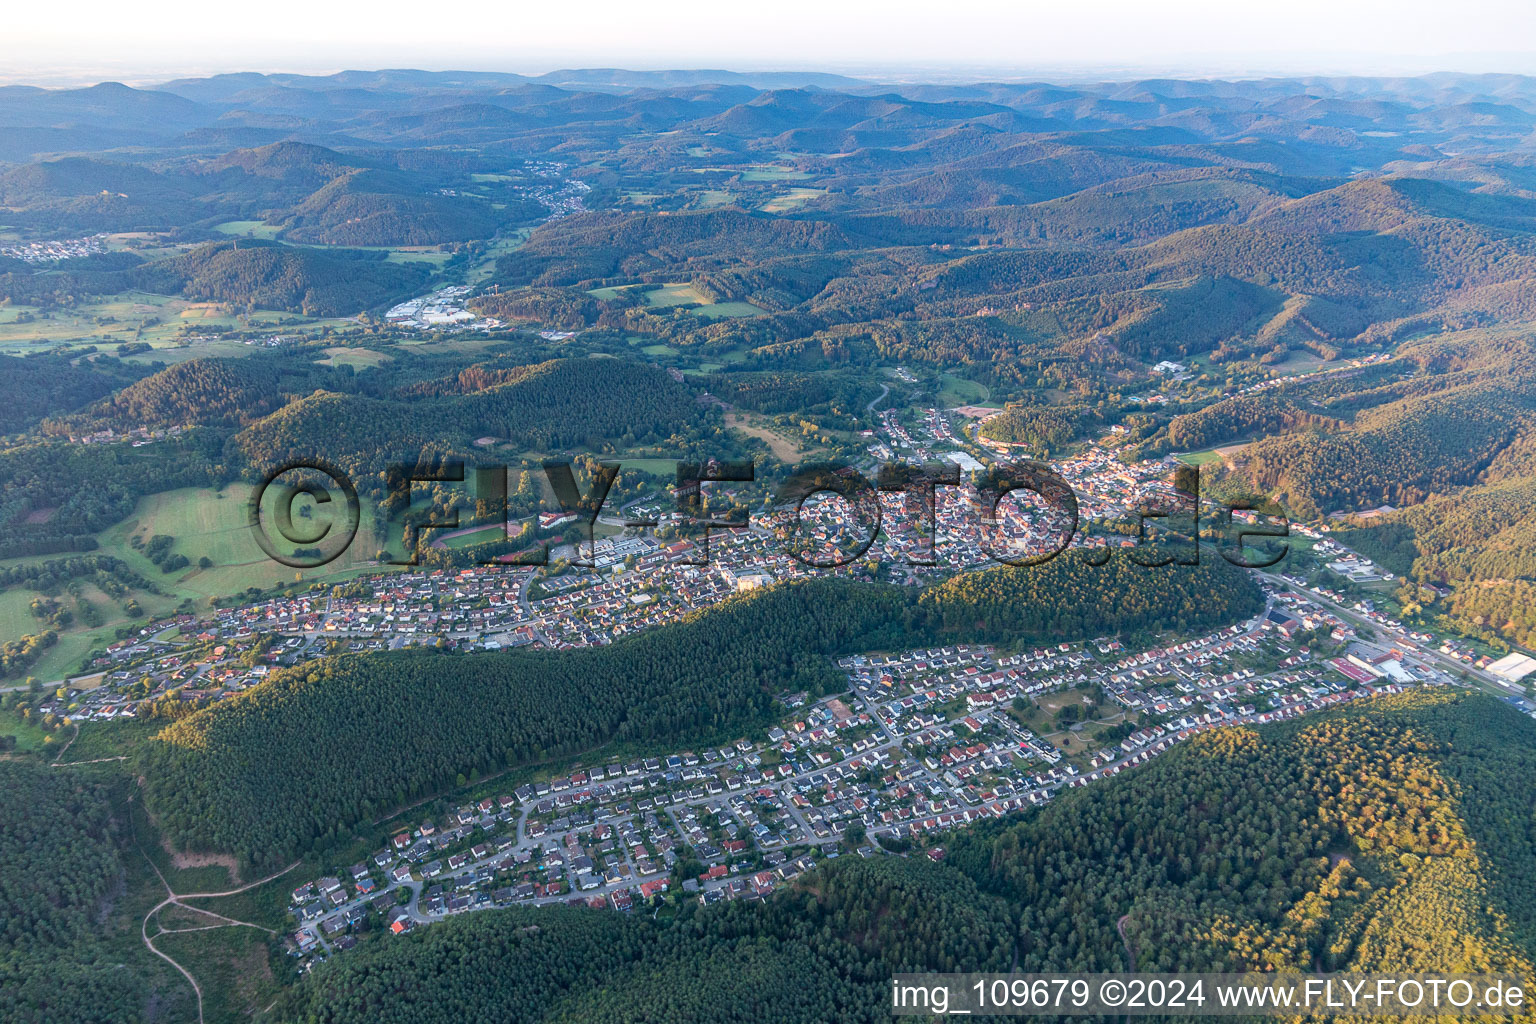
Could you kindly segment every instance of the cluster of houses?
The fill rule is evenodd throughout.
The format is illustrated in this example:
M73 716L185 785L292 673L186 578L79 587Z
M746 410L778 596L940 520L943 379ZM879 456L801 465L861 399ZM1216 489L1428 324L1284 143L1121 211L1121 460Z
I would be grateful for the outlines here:
M370 860L294 890L291 948L302 964L349 947L370 931L399 934L448 915L513 904L578 903L627 911L666 898L720 900L761 898L851 845L864 857L914 842L937 857L934 839L950 829L1048 801L1055 793L1136 767L1204 729L1236 722L1265 722L1445 678L1404 650L1361 643L1348 626L1299 590L1272 592L1268 608L1255 619L1169 644L1131 651L1114 638L1011 651L964 644L847 657L838 663L850 680L846 693L812 701L802 694L783 695L781 719L762 736L720 747L583 766L468 803L442 819L399 831ZM1091 709L1090 724L1042 724L1027 708L1078 699ZM1341 658L1314 658L1304 640L1321 634L1348 646Z
M88 237L54 240L18 241L0 243L0 257L14 259L29 263L47 263L87 256L107 251L108 234L97 234Z
M136 447L179 436L185 429L180 426L158 427L151 428L142 426L120 430L109 427L81 434L70 434L69 439L72 443L87 445L127 443Z

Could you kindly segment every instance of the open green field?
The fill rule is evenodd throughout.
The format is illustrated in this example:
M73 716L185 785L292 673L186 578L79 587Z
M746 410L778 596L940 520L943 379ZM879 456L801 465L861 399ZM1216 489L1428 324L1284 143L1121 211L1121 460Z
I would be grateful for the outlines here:
M647 305L656 308L668 308L685 305L696 307L689 311L695 315L710 318L753 316L763 314L764 310L748 302L728 302L714 303L693 285L686 282L674 282L644 291L643 297ZM595 298L610 300L618 298L623 291L633 285L616 285L592 289L587 292Z
M24 753L41 750L45 748L58 749L71 735L66 727L59 733L52 732L37 722L20 720L14 713L8 711L0 716L0 736L13 736L16 740L16 751Z
M662 307L690 304L708 305L710 300L694 286L688 282L666 283L660 287L646 292L645 300L648 305Z
M438 267L453 257L451 253L430 250L394 248L389 250L389 254L386 258L386 262L393 263L426 262Z
M102 550L122 558L149 579L169 580L180 596L201 599L235 593L252 586L265 587L293 582L299 571L273 562L262 552L253 537L247 519L248 485L235 483L221 492L205 488L190 488L154 494L141 500L133 516L102 534ZM369 502L363 502L357 539L349 550L328 565L301 573L305 581L326 578L371 560L378 547L374 544L374 516ZM171 550L188 556L194 568L167 576L129 542L134 535L145 540L159 533L177 538ZM209 558L215 565L205 571L194 567L201 556Z
M244 354L252 349L239 343L194 338L211 330L244 330L298 333L329 327L336 329L353 325L347 318L307 319L283 311L259 310L246 314L217 303L195 302L183 298L133 291L63 309L45 310L19 306L0 307L0 352L20 354L66 342L88 343L105 347L128 342L145 342L156 349L156 353L141 353L138 359L176 361L179 357L159 350L175 351L180 346L223 345L228 351L192 351L182 356Z
M127 599L111 599L89 584L81 592L99 614L103 624L86 628L77 613L75 623L59 633L59 640L28 672L47 681L75 674L85 654L112 641L119 627L171 614L183 600L191 599L199 611L208 609L211 598L233 595L250 587L267 588L320 581L340 582L381 568L372 561L379 545L371 502L363 501L358 535L348 550L335 560L316 569L296 570L270 560L255 542L247 522L248 484L235 484L220 492L205 488L186 488L141 498L133 516L99 533L97 553L118 557L162 591L160 595L135 590L132 596L142 610L142 618L131 618L123 609ZM27 608L38 593L19 587L0 593L0 640L12 639L47 628ZM135 537L143 541L159 533L175 537L171 552L186 555L192 565L167 575L130 541ZM1 565L45 561L51 555L4 561ZM209 569L198 568L198 560L205 557L214 563ZM74 601L66 595L58 599L74 611ZM316 528L325 521L317 517Z
M709 209L727 205L731 203L733 198L731 191L719 189L702 189L694 193L694 198L691 204L694 209Z
M747 317L761 315L767 311L749 302L741 301L716 303L693 310L694 315L710 318L724 318Z
M735 302L713 303L692 284L686 282L668 283L644 293L647 304L654 307L671 307L681 305L698 305L691 312L696 315L711 318L753 316L765 311L748 302Z
M610 301L617 299L624 290L633 286L623 285L618 285L614 286L609 286L588 290L588 294L601 300Z
M280 229L280 225L272 225L260 220L238 220L221 223L215 226L214 230L226 235L270 239L275 238Z
M753 164L743 167L710 167L693 169L702 173L723 173L739 175L741 182L774 182L806 179L810 177L809 173L789 166L774 164Z
M771 199L759 207L760 212L771 213L783 213L791 211L826 194L824 189L797 187Z
M1222 457L1216 450L1206 450L1201 452L1185 453L1176 455L1177 461L1192 466L1198 466L1222 461Z
M360 370L380 365L393 359L389 354L371 349L344 347L330 347L325 350L327 358L315 361L322 365L333 366L348 365Z
M437 245L427 246L351 246L343 247L386 252L388 262L399 263L413 261L424 261L439 265L451 258L451 253L439 251ZM215 226L214 230L229 236L275 239L282 227L259 220L237 220L225 222ZM314 245L309 248L326 249L326 246Z
M452 253L441 251L436 245L430 246L349 246L345 248L387 253L386 262L394 263L423 262L432 264L434 268L439 267L452 257ZM310 248L324 249L324 246L310 246Z
M439 340L429 336L423 336L398 339L391 344L433 354L452 353L477 353L502 343L501 339L467 337L455 335L447 335Z
M237 341L221 340L209 340L155 347L151 350L124 357L126 362L145 364L157 363L174 364L198 358L220 357L225 358L240 358L250 354L257 349Z
M55 597L76 616L70 628L58 632L58 642L27 670L26 674L47 681L65 678L77 674L81 661L88 652L113 641L117 627L129 621L119 603L92 586L84 586L81 595L101 616L104 624L92 627L84 625L74 600L67 594ZM16 588L0 593L0 640L9 640L41 632L51 627L31 614L29 605L39 594L34 591ZM140 605L148 608L152 602L168 611L175 604L162 598L140 595ZM5 681L13 684L21 679Z
M452 536L443 537L443 530L433 531L444 547L455 550L506 539L505 527L501 524L492 524L462 533L455 531Z
M726 414L725 421L727 426L764 442L776 458L788 463L800 462L821 449L819 445L804 438L787 436L777 426L770 426L766 417L733 411Z
M494 272L496 262L499 257L519 248L525 243L532 232L532 228L519 228L507 234L498 236L487 247L485 254L476 264L464 272L464 284L479 285L489 278Z
M984 403L990 398L990 391L984 384L946 373L941 375L938 399L945 406L966 405Z
M741 179L746 182L772 182L796 180L803 180L812 176L807 172L794 168L780 165L760 164L751 166L741 172Z

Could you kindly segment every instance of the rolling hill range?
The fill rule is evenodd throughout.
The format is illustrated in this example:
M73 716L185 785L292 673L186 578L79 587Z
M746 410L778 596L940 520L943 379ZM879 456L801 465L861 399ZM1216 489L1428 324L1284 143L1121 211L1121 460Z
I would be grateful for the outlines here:
M373 466L387 449L448 449L491 434L527 447L650 444L717 424L687 386L649 372L621 381L585 354L674 359L713 379L714 395L747 395L735 375L883 373L895 363L963 379L1003 410L985 436L1054 456L1118 429L1137 454L1204 453L1224 485L1270 495L1301 519L1404 506L1362 541L1443 594L1448 621L1506 639L1536 635L1519 605L1536 580L1512 553L1523 533L1497 514L1475 529L1455 509L1516 505L1535 476L1536 80L1517 76L896 85L830 76L592 70L537 76L397 70L320 76L237 74L136 88L0 89L0 208L21 242L101 232L121 233L84 256L45 262L0 254L0 297L34 323L92 306L80 329L112 331L131 292L209 305L223 332L252 334L261 315L355 321L318 327L388 342L396 331L379 314L446 284L469 283L468 309L500 322L522 344L538 331L581 332L580 352L474 356L399 380L377 348L360 380L291 367L249 388L214 371L185 383L211 406L193 415L165 395L167 377L89 409L105 392L59 378L61 409L15 419L55 439L88 423L206 427L196 479L331 442L329 422L349 426L346 460ZM528 398L579 364L605 386L643 396L636 405L580 400L588 431L551 412L576 383ZM40 525L42 548L74 550L102 511ZM144 312L115 338L132 345L148 324L184 340L198 331ZM45 487L13 508L23 517L80 504ZM33 480L44 448L17 448L15 480ZM482 360L481 387L442 383ZM497 375L536 362L556 368L516 381Z
M897 83L821 74L573 69L538 75L400 70L218 75L142 87L0 88L0 754L0 1020L392 1022L887 1021L892 973L911 971L1516 972L1536 970L1536 691L1494 660L1536 640L1536 81L1505 75L1185 81ZM1291 519L1287 565L1253 571L1233 563L1234 501ZM1050 462L1076 491L1061 551L1033 565L992 564L1042 546L1065 518L997 485L1037 480ZM263 486L307 463L349 477L347 513L312 488ZM1199 481L1198 540L1164 562L1193 479ZM876 481L878 518L840 488ZM679 467L739 467L705 489Z

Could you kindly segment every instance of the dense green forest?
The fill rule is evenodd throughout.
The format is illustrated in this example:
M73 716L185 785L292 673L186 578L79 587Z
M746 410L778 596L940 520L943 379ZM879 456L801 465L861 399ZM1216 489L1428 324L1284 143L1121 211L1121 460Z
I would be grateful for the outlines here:
M1292 723L1206 732L1136 772L1062 795L1048 806L953 834L942 866L921 859L838 859L764 902L702 909L689 900L670 921L573 910L499 911L451 920L401 940L375 945L317 970L280 1005L278 1019L323 1022L460 1019L481 1016L521 1021L637 1020L682 1015L692 1021L887 1019L890 974L904 970L1118 971L1278 970L1529 973L1534 945L1531 886L1536 879L1536 724L1490 697L1455 691L1422 691L1361 702Z
M352 825L467 776L586 751L616 739L656 747L756 732L770 721L773 694L796 689L825 692L839 684L827 655L948 640L1022 643L1217 625L1256 613L1263 605L1250 578L1216 558L1199 567L1144 568L1115 559L1102 568L1067 555L1031 569L1000 568L966 574L918 594L905 588L822 581L794 583L735 598L681 622L598 648L564 652L519 651L462 656L415 651L335 658L276 674L270 682L169 726L143 752L147 800L178 845L236 852L249 862L269 864L311 845L344 837Z
M1443 393L1412 397L1358 414L1350 431L1329 435L1302 433L1261 440L1245 449L1240 457L1244 476L1266 492L1274 493L1303 516L1312 517L1326 511L1418 503L1435 494L1474 484L1499 454L1507 448L1536 409L1536 390L1527 390L1523 381L1470 386Z
M0 1017L18 1024L42 1024L53 1021L108 1022L136 1018L142 1007L145 981L101 954L99 938L103 917L121 888L123 871L117 846L123 823L114 818L103 785L32 762L0 759Z
M511 1022L673 1020L708 1021L876 1021L888 1018L889 975L910 970L1006 969L1013 946L1007 908L964 877L923 860L879 859L869 862L847 859L825 866L795 889L764 904L737 904L707 911L688 900L675 920L661 925L649 917L569 908L518 909L466 916L371 953L337 962L293 990L273 1013L277 1019L321 1022L458 1020L487 1017Z
M1006 443L1027 446L1031 457L1046 458L1062 449L1087 429L1097 419L1091 411L1080 405L1033 405L1013 404L1001 413L986 420L981 429L982 436Z
M359 169L333 179L292 209L284 221L284 237L293 241L331 245L427 245L493 236L501 220L485 203L439 195L423 194L418 182L396 172L373 169Z
M341 316L384 305L421 289L428 275L423 264L385 262L384 254L362 250L316 250L250 241L210 244L185 255L149 264L130 273L130 286L167 294L183 294L192 299L230 303L246 307L285 310L316 316Z
M711 393L734 406L768 414L830 415L843 416L859 412L880 395L879 388L854 374L765 371L716 374L706 378L705 384Z
M1024 969L1117 969L1131 948L1139 968L1150 970L1523 970L1531 955L1529 879L1536 866L1531 854L1532 723L1484 695L1421 691L1363 703L1325 716L1263 729L1229 728L1201 736L1175 755L1110 786L1091 787L1014 826L965 836L951 851L951 862L984 879L984 886L1024 906L1019 928L1036 939L1020 960ZM1125 942L1115 928L1126 917Z
M6 382L6 400L0 408L0 434L14 433L37 424L41 420L77 409L133 382L141 373L140 369L106 357L82 359L78 362L56 355L42 353L26 357L0 356L0 378Z

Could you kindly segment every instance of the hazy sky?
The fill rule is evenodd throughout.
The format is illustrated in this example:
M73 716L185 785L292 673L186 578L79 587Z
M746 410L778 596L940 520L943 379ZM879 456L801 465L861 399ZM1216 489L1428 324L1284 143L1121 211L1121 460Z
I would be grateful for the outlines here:
M188 0L19 0L9 6L0 43L0 78L60 81L112 77L137 79L232 70L321 70L392 67L540 72L562 67L724 67L737 69L814 68L895 76L1036 77L1155 72L1235 76L1295 72L1386 74L1449 70L1536 72L1536 4L1528 0L1096 0L888 0L878 3L814 0L621 2L589 0L576 3L467 0L447 3L292 0L213 4Z

